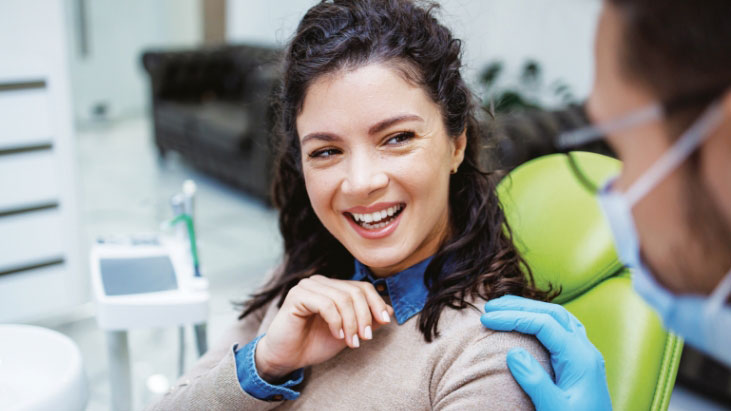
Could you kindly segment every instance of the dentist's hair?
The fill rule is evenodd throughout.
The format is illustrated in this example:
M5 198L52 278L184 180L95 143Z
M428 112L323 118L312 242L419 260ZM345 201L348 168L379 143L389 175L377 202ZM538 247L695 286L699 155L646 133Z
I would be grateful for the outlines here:
M295 117L300 113L309 85L322 76L375 63L385 64L395 70L406 80L423 88L433 101L439 105L447 134L454 140L465 131L467 138L465 157L456 174L451 175L449 191L450 235L441 246L426 270L424 281L430 293L419 318L419 327L427 342L438 336L439 316L445 307L463 309L469 306L468 298L478 296L489 300L509 293L545 301L554 294L534 288L532 274L514 246L496 191L497 177L480 169L478 157L480 149L478 125L474 116L476 105L472 95L461 75L461 42L433 16L438 5L404 0L336 0L321 2L311 8L302 19L285 53L281 88L278 97L277 153L272 194L274 203L280 209L279 224L284 241L284 264L282 273L244 304L243 318L275 299L281 304L288 291L302 279L317 274L339 279L349 279L354 269L354 257L325 228L312 209L305 186ZM449 258L449 270L443 272Z
M697 104L684 105L682 109L673 111L668 119L669 133L674 139L693 122L713 99L731 91L731 24L729 20L731 13L731 0L706 0L700 1L674 0L607 0L619 13L622 37L619 59L625 76L651 92L660 100L666 102L689 96L696 96Z

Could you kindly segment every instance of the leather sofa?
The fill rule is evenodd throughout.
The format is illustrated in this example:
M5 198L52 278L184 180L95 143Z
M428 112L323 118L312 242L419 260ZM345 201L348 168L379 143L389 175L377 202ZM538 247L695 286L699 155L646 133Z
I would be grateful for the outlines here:
M273 122L271 103L272 92L279 78L280 51L276 49L244 45L236 45L180 51L149 51L143 54L142 61L151 81L153 122L155 143L159 152L163 157L170 151L176 151L196 167L263 200L268 202L272 158L270 146L270 132Z

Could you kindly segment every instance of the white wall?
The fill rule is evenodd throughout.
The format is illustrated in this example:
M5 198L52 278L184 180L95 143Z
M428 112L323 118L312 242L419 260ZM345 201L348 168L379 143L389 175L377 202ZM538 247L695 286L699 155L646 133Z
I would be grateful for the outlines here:
M299 21L304 14L316 1L311 0L265 1L233 0L227 0L226 7L226 36L228 42L249 42L267 45L284 45L296 28Z
M591 88L593 67L592 56L592 47L597 15L601 4L600 0L442 0L442 19L465 44L465 54L463 60L466 66L464 73L469 82L474 84L477 75L486 64L496 59L504 60L508 73L516 73L526 58L534 58L542 64L546 81L561 79L570 85L576 96L580 98L586 97ZM299 20L314 1L303 0L273 1L227 0L227 40L231 42L250 42L283 46L294 31Z
M107 104L109 119L138 114L145 111L149 99L147 78L140 64L140 52L151 47L193 47L202 43L202 0L66 0L69 23L70 67L73 89L73 110L77 122L84 123L92 119L92 108L99 103ZM543 66L546 80L564 79L579 97L586 96L591 86L592 60L592 39L600 0L442 0L442 19L465 44L465 76L474 84L477 74L488 62L499 59L504 61L509 73L515 73L527 57L536 58ZM260 0L227 0L227 40L231 42L248 42L283 46L292 34L300 18L315 0L266 1ZM77 9L82 2L86 3L89 56L81 56L78 35L80 24Z
M141 63L141 54L145 49L161 47L194 47L202 43L202 13L200 0L67 0L67 17L70 21L68 34L71 47L70 71L72 76L74 112L77 122L84 123L91 119L92 108L99 103L108 105L108 117L112 119L142 113L149 103L148 80ZM86 24L88 36L88 55L82 55L79 34L81 23L78 10L82 2L86 4Z
M0 158L0 208L8 213L0 216L0 271L8 273L0 276L0 322L31 320L55 313L88 300L87 277L82 249L78 215L77 172L71 113L67 42L65 38L64 0L1 0L0 5L0 84L19 88L0 92L0 150L23 149L28 151L3 154ZM44 81L44 86L27 88L19 84L28 81ZM47 144L48 148L38 148L38 143ZM32 208L39 205L47 205L42 210Z

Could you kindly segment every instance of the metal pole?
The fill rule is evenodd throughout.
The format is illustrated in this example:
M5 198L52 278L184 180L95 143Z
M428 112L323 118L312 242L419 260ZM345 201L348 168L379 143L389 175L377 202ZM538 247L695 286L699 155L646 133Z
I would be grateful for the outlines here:
M126 331L106 331L109 366L109 375L111 398L111 409L114 411L128 411L132 409L131 371L130 366L128 340Z
M178 377L182 376L184 372L185 368L185 326L178 327L179 345L178 371Z
M207 350L207 323L206 322L194 325L197 346L198 352L199 357L204 355Z

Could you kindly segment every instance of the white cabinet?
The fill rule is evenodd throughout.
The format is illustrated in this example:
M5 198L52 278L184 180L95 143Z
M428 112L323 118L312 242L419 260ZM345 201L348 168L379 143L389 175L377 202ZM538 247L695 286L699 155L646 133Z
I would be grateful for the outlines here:
M0 5L0 322L30 320L58 312L88 300L87 276L80 255L80 225L78 220L76 180L77 171L71 115L71 96L69 86L66 17L63 0L1 0Z
M4 90L0 89L0 127L2 127L2 134L0 134L0 147L22 147L30 145L49 142L54 135L49 116L49 92L44 81L26 82L15 80L8 75L5 79ZM0 72L4 71L0 67Z
M0 210L11 210L20 206L27 206L53 204L57 202L61 194L60 189L60 183L62 179L58 172L57 158L52 149L53 145L49 142L41 149L25 152L17 152L11 155L7 154L0 156L0 179ZM4 223L0 218L0 225Z

